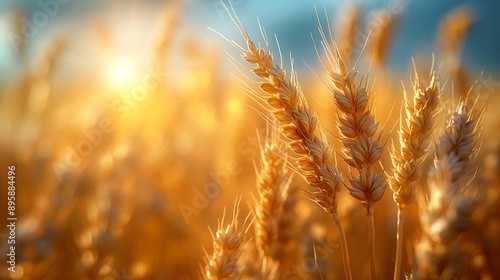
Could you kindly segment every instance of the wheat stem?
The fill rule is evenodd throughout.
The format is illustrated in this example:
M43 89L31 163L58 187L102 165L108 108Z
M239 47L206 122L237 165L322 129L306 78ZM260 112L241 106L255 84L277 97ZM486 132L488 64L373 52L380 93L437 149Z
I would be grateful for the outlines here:
M416 193L415 183L421 174L422 170L421 164L425 158L430 145L430 140L435 119L438 109L440 94L437 74L432 71L429 84L426 88L420 82L417 73L415 69L415 82L413 86L415 94L412 106L405 95L405 110L406 119L401 119L400 123L399 136L400 148L398 151L393 145L392 158L394 175L390 180L390 186L394 193L393 198L398 206L398 212L397 241L395 271L394 279L399 279L399 273L395 273L401 268L403 239L402 233L403 229L403 208L410 204L414 201Z
M369 227L369 241L370 267L372 279L375 279L376 272L374 244L375 231L373 221L373 205L382 198L387 185L385 174L376 168L383 154L384 146L379 143L379 137L375 136L378 126L370 106L369 98L371 94L367 88L367 79L357 80L358 73L355 67L347 71L347 66L336 43L334 42L329 43L326 34L320 24L319 30L322 38L328 64L327 69L333 99L338 109L338 126L343 146L342 151L346 163L357 170L358 175L352 173L350 179L351 187L347 187L351 196L359 200L366 207Z
M250 70L259 78L258 83L262 91L251 93L255 99L261 101L260 105L272 115L277 124L287 146L293 153L291 157L295 162L294 170L316 191L312 194L317 204L333 217L341 237L342 250L347 279L351 279L347 245L343 228L337 210L338 205L337 194L342 189L342 177L336 167L333 148L327 140L325 131L320 124L317 116L309 107L297 80L296 74L292 69L289 79L282 65L276 65L264 33L265 47L261 47L253 42L239 20L231 6L231 11L225 6L226 10L244 38L246 45L242 47L233 41L227 40L242 53L242 57L249 65Z
M262 91L258 92L252 92L254 98L261 101L261 106L273 116L283 137L283 141L294 154L292 158L295 162L294 170L303 177L308 184L316 190L313 194L317 203L328 213L334 213L337 209L337 194L342 188L342 178L335 166L334 153L333 147L328 143L325 132L320 124L317 116L309 107L297 80L296 73L292 70L289 78L283 67L276 64L267 42L264 48L259 46L254 43L237 19L236 15L232 14L227 10L245 40L246 46L244 47L230 41L242 54L242 58L248 63L251 70L260 80L256 81Z
M337 211L331 214L334 221L337 227L339 234L340 243L341 247L345 274L346 280L350 280L352 279L349 256L346 238L344 229Z
M399 280L400 278L400 271L402 263L402 258L403 236L403 220L404 208L400 207L398 207L397 218L397 239L396 256L394 274L394 280Z
M376 268L375 247L375 227L374 222L373 207L370 207L370 208L367 214L368 226L369 229L368 234L369 242L370 264L370 271L371 279L374 280L376 279Z

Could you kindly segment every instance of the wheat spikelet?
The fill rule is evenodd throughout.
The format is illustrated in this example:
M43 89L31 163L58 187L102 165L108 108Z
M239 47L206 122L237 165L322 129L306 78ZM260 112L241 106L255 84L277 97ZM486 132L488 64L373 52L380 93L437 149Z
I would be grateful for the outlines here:
M416 79L413 85L415 95L412 107L405 95L405 108L406 118L404 122L401 119L399 134L400 149L393 148L392 152L393 170L394 174L390 181L391 188L394 192L393 196L396 203L403 208L412 203L415 198L415 190L413 184L418 178L421 164L429 147L431 131L434 125L434 121L438 108L440 94L437 75L434 71L431 75L429 84L425 89L419 82L418 74L415 73Z
M460 103L456 110L447 123L446 130L437 147L434 163L434 168L431 173L429 186L430 190L430 197L427 207L423 209L422 227L424 234L418 245L416 254L418 273L418 277L429 278L454 278L463 273L466 258L456 241L460 234L469 228L471 224L471 214L478 204L482 193L480 186L471 186L470 182L473 178L475 167L475 159L477 143L477 119L473 117L471 112L464 103Z
M226 227L224 224L224 214L221 220L218 221L218 228L216 232L212 233L213 243L213 253L209 255L206 255L206 263L204 273L205 279L237 279L240 271L237 263L242 251L243 244L247 230L244 229L246 221L243 225L243 230L239 229L238 224L239 204L241 200L237 200L234 207L232 220Z

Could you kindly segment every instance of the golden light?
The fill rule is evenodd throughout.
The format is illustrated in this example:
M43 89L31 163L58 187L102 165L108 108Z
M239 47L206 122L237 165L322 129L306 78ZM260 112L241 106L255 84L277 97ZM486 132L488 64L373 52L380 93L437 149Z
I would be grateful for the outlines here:
M245 102L243 99L243 98L238 97L230 96L228 102L227 100L226 109L227 111L230 116L241 116L245 109Z
M114 86L124 86L128 84L133 81L134 77L134 68L131 62L127 60L123 59L118 59L110 63L108 70L108 76L110 84Z

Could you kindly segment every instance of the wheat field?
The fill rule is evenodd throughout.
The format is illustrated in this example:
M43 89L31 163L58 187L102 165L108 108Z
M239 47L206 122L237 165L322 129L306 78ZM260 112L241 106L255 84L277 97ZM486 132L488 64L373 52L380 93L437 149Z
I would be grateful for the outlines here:
M467 54L485 20L474 5L456 5L443 11L431 32L431 47L419 49L404 59L405 71L394 69L394 54L403 48L398 30L408 24L411 3L394 1L375 10L368 2L336 3L334 10L320 1L309 1L307 9L293 14L289 2L277 1L284 9L272 12L280 28L268 30L263 1L133 1L110 1L100 4L58 0L44 0L34 5L11 5L3 11L0 29L5 34L0 90L0 165L4 178L0 219L6 223L0 231L0 279L431 279L500 279L500 119L496 108L500 103L499 65L468 65ZM290 53L290 38L311 26L308 52ZM278 23L288 14L303 15L308 23L300 27ZM192 14L196 6L219 21L206 23Z

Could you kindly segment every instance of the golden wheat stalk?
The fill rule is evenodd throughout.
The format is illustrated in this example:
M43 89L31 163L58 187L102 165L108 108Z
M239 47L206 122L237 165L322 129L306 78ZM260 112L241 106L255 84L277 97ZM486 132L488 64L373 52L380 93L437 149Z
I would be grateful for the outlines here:
M317 191L312 193L316 201L325 211L331 215L338 229L342 248L346 276L349 280L351 277L346 238L337 209L337 194L341 189L342 179L335 166L333 154L333 148L329 143L316 115L308 106L293 70L290 78L286 78L286 73L282 66L276 65L269 49L267 40L264 35L266 47L262 48L253 42L239 21L233 8L231 13L225 5L228 13L239 30L245 40L247 46L243 47L233 41L227 40L242 53L242 58L251 65L250 70L260 79L259 83L262 93L253 93L257 99L262 100L264 108L270 112L276 121L289 149L294 152L295 164L295 171L303 177L309 185Z
M261 146L261 168L257 178L257 184L258 198L255 209L256 221L255 225L256 233L255 244L260 253L261 262L271 269L280 267L274 273L280 277L280 274L286 266L292 259L290 255L293 245L293 239L295 239L296 225L296 221L295 209L297 201L297 187L290 184L291 180L287 164L287 157L283 153L279 137L275 130L271 131L268 130L266 140L263 146Z
M374 139L378 126L370 108L369 99L369 93L366 86L367 81L357 83L357 72L355 68L349 71L335 42L329 43L321 24L319 28L328 63L326 66L331 84L330 88L336 105L339 110L338 115L338 127L341 135L340 139L343 144L342 150L345 162L358 171L358 177L354 176L350 179L351 187L348 187L350 195L362 202L366 209L369 227L369 246L371 279L376 279L375 250L375 233L373 217L374 210L373 204L382 198L387 186L387 179L379 167L378 171L373 165L379 164L384 148L379 142L379 138Z
M400 149L393 148L392 155L394 176L391 179L391 188L394 192L394 199L398 206L403 208L412 203L415 198L415 189L413 184L418 178L421 163L425 157L426 153L430 146L430 137L434 123L435 116L438 108L440 94L438 84L438 78L436 73L431 74L429 86L425 88L419 82L418 74L414 73L417 75L414 85L415 95L412 107L405 95L405 112L406 117L405 121L401 120L399 134Z
M354 52L356 51L356 40L358 35L359 25L361 18L361 8L359 4L347 3L343 8L339 10L338 19L335 30L336 32L336 41L341 42L339 46L339 50L347 65L349 65Z
M224 225L225 209L222 219L218 221L218 228L215 234L211 231L213 242L213 253L211 254L206 253L205 259L206 263L204 270L205 279L216 279L220 280L225 279L238 279L240 269L238 266L238 260L242 252L243 243L245 239L245 236L250 226L246 226L249 215L245 220L242 227L244 229L239 229L238 222L238 217L240 209L240 205L241 199L237 199L234 206L231 222L226 226Z
M327 142L325 133L316 115L309 107L292 70L291 78L286 78L286 74L282 67L275 65L273 57L266 42L266 48L257 47L237 19L232 15L233 20L239 29L246 42L246 49L233 41L229 41L242 53L242 58L251 65L253 65L252 72L261 79L259 83L262 93L254 93L257 97L265 102L264 108L269 111L276 121L288 147L293 151L296 157L297 171L310 185L318 190L315 194L316 201L327 212L331 214L337 212L337 193L341 188L341 178L334 165L333 147Z
M459 245L456 241L460 234L470 226L470 216L477 205L482 191L479 184L472 187L470 183L474 175L475 165L475 156L477 152L477 130L478 118L473 117L471 111L464 103L460 103L447 123L446 130L437 147L434 163L434 168L431 173L429 185L430 190L429 201L423 210L422 221L423 237L417 245L417 271L418 277L427 278L456 278L461 274L459 265L465 258L460 252Z
M446 170L439 166L440 162L447 162L452 163L449 170L449 187L450 195L454 195L460 191L460 186L466 185L472 178L475 172L475 168L474 159L476 154L477 138L477 120L472 116L472 112L462 101L447 123L445 134L441 137L439 145L436 146L436 156L435 163L437 172Z
M419 78L415 69L415 81L413 84L415 94L412 107L405 93L405 113L406 117L404 121L402 116L400 122L399 137L400 147L399 151L393 146L392 152L393 176L390 180L390 186L394 193L393 198L398 205L397 224L397 238L396 261L394 273L394 279L399 279L400 275L399 271L401 267L403 239L403 213L405 207L414 201L416 192L414 184L417 179L422 172L421 168L421 164L425 157L430 145L430 138L436 114L438 110L440 95L438 83L438 77L435 72L431 72L429 85L425 89L419 80Z
M256 227L256 245L262 255L275 261L279 262L284 256L284 250L289 240L288 236L290 231L290 226L293 218L286 216L285 202L288 198L289 188L288 171L286 167L287 163L281 152L276 134L271 134L276 137L267 137L264 145L261 149L261 168L257 178L257 185L258 199L255 212L256 218L255 229Z
M348 72L336 43L329 44L321 27L321 32L330 65L328 72L331 83L330 89L333 94L333 98L339 111L338 119L339 121L338 126L341 136L340 140L343 144L343 152L345 162L359 171L360 177L351 179L352 188L348 188L352 196L362 201L368 212L372 211L373 204L381 199L387 186L385 176L381 170L375 170L374 165L379 164L384 148L379 142L379 139L374 139L378 126L369 106L369 94L365 83L356 83L357 75L357 70L354 68Z
M466 6L460 6L447 13L440 23L439 26L436 40L443 56L443 64L445 67L445 71L450 74L458 96L461 98L466 98L470 84L469 76L466 65L463 63L461 58L464 46L469 32L476 20L472 11Z
M391 14L389 19L381 20L379 23L378 30L370 35L370 41L368 45L368 50L367 55L370 55L370 59L372 59L374 65L380 68L384 68L388 65L387 61L387 57L390 50L392 41L393 41L395 30L399 22L399 14L395 13ZM368 20L368 22L371 22L379 20L377 17L377 12L374 17Z
M241 262L242 270L240 274L238 279L269 280L267 279L273 280L282 279L277 272L280 267L278 263L269 258L262 257L262 255L257 256L254 254L255 250L250 250L246 249L241 257Z

